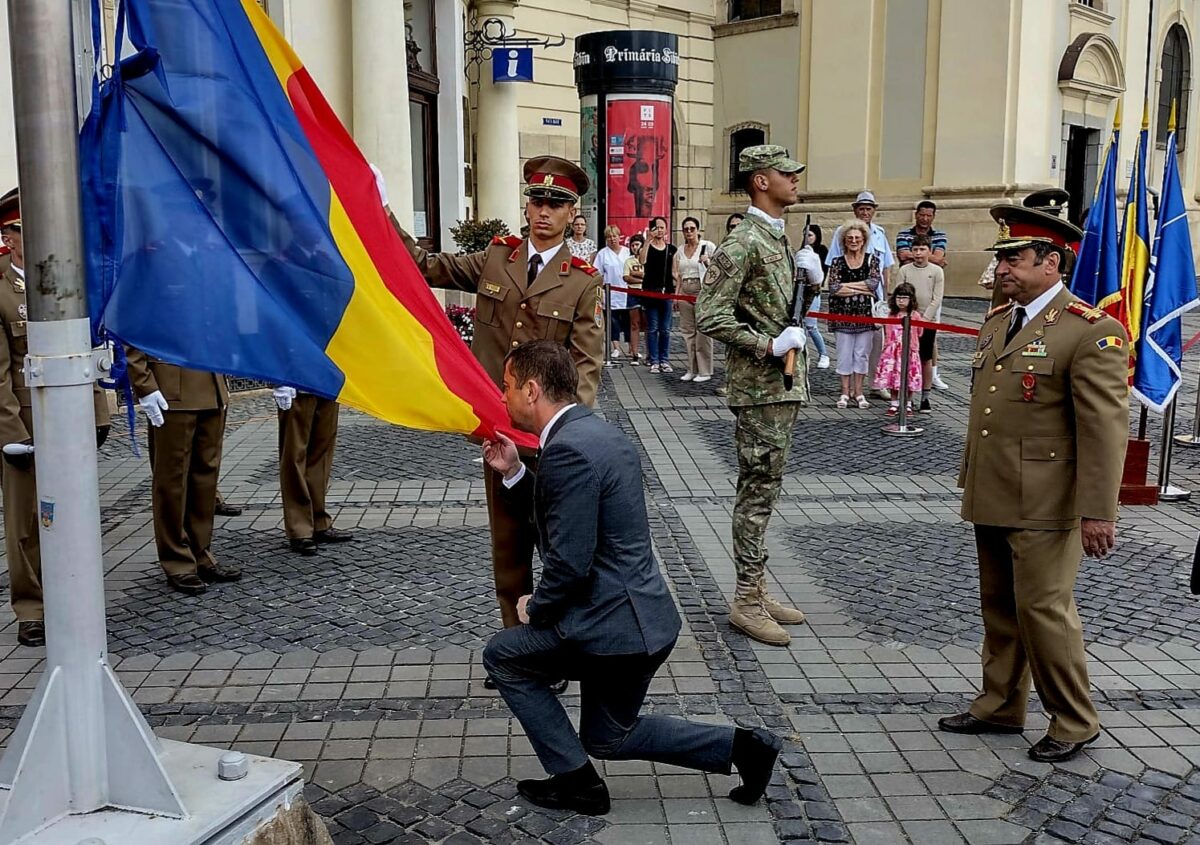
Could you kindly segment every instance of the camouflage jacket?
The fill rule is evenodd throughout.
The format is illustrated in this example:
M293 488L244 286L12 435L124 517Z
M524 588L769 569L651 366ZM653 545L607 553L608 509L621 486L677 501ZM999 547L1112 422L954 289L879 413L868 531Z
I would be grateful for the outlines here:
M728 403L731 407L802 401L808 398L805 354L798 351L793 389L789 391L784 388L783 359L768 354L768 344L790 324L790 308L794 290L795 262L786 234L751 213L724 240L714 254L696 304L697 329L726 344L726 360Z

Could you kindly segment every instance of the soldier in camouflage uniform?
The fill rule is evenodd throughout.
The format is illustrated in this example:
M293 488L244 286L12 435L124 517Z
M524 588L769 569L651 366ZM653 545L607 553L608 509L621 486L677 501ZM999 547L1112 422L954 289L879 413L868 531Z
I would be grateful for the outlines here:
M697 329L727 344L727 400L736 417L736 444L739 472L733 519L733 546L737 583L730 614L731 624L756 640L773 645L787 645L791 637L780 625L802 624L805 614L769 596L765 577L767 525L782 484L783 472L800 403L808 398L804 329L790 324L797 259L810 282L824 278L820 261L810 247L795 256L785 233L783 215L787 206L797 201L798 177L805 165L790 159L784 147L763 144L742 151L738 165L752 202L746 216L722 242L709 267L696 305ZM794 387L789 391L784 387L783 358L792 349L797 351Z

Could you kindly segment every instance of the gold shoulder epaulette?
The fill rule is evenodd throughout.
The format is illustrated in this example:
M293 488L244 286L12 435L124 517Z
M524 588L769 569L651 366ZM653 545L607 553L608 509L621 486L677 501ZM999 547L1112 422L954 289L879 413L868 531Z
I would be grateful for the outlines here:
M1076 300L1069 303L1064 307L1066 311L1081 317L1093 324L1108 316L1104 311L1079 300Z
M990 319L994 316L1001 314L1010 309L1013 305L1012 301L1010 301L996 306L988 311L984 320Z
M595 276L599 273L598 269L585 260L572 256L571 261L571 266L584 271L586 273L591 276Z

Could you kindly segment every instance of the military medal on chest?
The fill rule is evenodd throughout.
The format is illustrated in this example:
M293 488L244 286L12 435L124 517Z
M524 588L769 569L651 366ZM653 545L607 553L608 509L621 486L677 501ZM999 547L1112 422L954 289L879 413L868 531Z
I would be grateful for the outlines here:
M27 320L27 307L26 303L20 303L18 306L18 314L21 320Z
M1033 401L1034 395L1034 391L1036 387L1036 376L1032 373L1026 373L1022 375L1021 383L1023 390L1022 397L1023 401L1028 402Z

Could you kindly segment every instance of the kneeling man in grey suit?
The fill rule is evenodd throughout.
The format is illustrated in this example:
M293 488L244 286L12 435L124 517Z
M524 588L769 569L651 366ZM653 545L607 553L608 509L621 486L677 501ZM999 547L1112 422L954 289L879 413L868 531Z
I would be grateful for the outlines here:
M519 599L520 624L495 633L483 653L483 664L526 733L549 779L519 781L519 793L535 805L597 815L610 810L608 789L588 758L648 760L728 775L736 767L742 782L729 796L746 805L759 800L769 781L782 742L766 731L697 723L662 715L639 715L648 687L675 644L682 623L651 549L639 455L626 436L575 402L578 372L565 346L537 340L512 350L506 358L503 383L506 405L515 428L540 435L541 453L536 478L520 460L514 443L502 435L484 444L484 458L515 495L530 495L524 485L532 485L542 574L533 594ZM581 682L581 711L578 735L550 685L564 678Z

